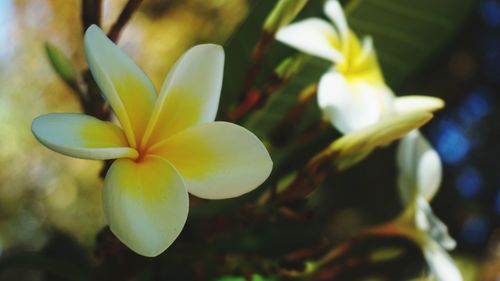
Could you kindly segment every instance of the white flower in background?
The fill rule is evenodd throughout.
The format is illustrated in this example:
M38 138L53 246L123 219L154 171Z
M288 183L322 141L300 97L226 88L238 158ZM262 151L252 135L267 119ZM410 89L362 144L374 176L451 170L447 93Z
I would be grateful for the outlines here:
M397 160L399 172L398 185L402 201L406 207L406 211L392 224L396 224L400 227L406 228L406 232L417 241L422 248L431 272L437 281L462 281L462 278L459 271L446 251L454 248L456 243L449 235L447 228L433 213L429 203L437 192L441 182L442 174L442 165L438 154L418 131L413 131L403 138L399 144L397 152Z
M441 182L442 172L441 160L436 152L416 129L403 138L399 144L397 152L398 168L399 172L398 183L401 199L405 206L405 211L393 221L367 230L367 234L395 234L409 237L419 245L429 267L431 280L442 281L463 281L460 272L446 250L451 250L456 247L456 242L449 236L447 226L436 217L431 208L429 202L437 192Z
M328 0L324 7L324 12L330 19L332 23L319 18L306 19L282 28L275 37L280 41L310 55L316 56L332 62L334 66L321 77L318 88L318 103L325 117L343 134L366 127L394 114L403 114L416 111L433 111L443 107L443 101L437 98L425 96L409 96L396 98L391 90L386 84L378 62L372 39L367 36L360 41L356 35L349 28L340 3L335 0Z
M335 65L321 77L318 88L318 103L325 117L341 132L345 134L367 127L392 116L422 111L431 112L444 107L444 102L439 98L424 96L414 96L396 97L386 84L370 37L364 37L361 42L349 28L340 3L335 0L328 0L323 10L333 24L320 18L306 19L283 28L278 32L276 39L305 53L331 61ZM445 250L454 248L455 242L448 234L446 226L434 215L428 203L436 193L440 184L442 171L440 158L436 152L419 132L415 130L402 139L398 149L398 164L400 171L398 182L402 199L407 209L398 219L380 227L368 231L371 232L397 232L411 237L422 247L424 255L435 278L439 281L462 281L460 273Z

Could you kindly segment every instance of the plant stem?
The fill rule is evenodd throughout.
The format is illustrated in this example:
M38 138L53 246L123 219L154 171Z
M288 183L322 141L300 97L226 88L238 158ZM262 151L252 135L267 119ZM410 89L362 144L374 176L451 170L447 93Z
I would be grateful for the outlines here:
M284 117L276 126L272 131L270 138L272 144L276 146L283 146L287 144L291 138L292 135L297 127L296 125L300 120L309 104L315 96L317 91L317 84L312 84L303 89L298 98L297 102L288 112Z
M291 184L282 192L278 194L278 201L283 202L292 201L305 198L317 188L327 177L335 172L335 168L332 160L335 156L327 148L312 158L302 170L298 174Z
M82 7L81 18L83 26L83 31L84 33L87 29L87 28L94 24L100 26L101 22L102 2L102 0L82 0Z
M281 78L277 74L273 74L269 81L266 85L263 90L258 90L253 88L248 91L246 96L243 102L236 108L228 114L229 120L234 121L240 120L253 110L263 108L271 96L284 86L289 80L289 78L285 79Z
M141 0L129 0L120 14L118 18L112 26L109 32L108 31L108 36L112 41L116 43L118 40L121 33L121 32L130 19L132 15L137 9L141 3L143 1Z
M254 87L258 74L261 69L263 59L268 46L274 38L275 34L267 31L263 31L256 44L252 52L249 66L247 68L244 81L241 88L240 105L233 111L228 114L228 119L234 121L240 119L258 104L262 97L263 93Z

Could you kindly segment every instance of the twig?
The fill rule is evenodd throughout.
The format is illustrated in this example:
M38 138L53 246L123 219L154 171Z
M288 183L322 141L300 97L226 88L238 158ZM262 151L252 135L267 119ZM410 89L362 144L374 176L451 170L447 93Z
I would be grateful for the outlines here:
M228 114L228 119L234 121L241 118L252 108L257 104L261 97L262 93L254 87L257 76L261 69L263 59L268 46L272 41L274 39L275 33L268 32L264 30L257 42L252 52L250 62L247 68L243 84L241 88L240 104L235 110Z
M327 150L324 150L311 159L303 169L301 170L293 181L283 192L279 193L277 197L279 202L287 202L305 198L317 188L327 177L335 172L335 168L332 159L336 156Z
M132 15L137 9L141 3L143 1L141 0L129 0L120 14L118 18L114 24L112 26L109 32L108 31L108 36L113 42L117 42L121 33L121 32L130 19Z
M312 84L305 88L300 94L297 102L288 112L285 116L276 126L272 131L270 138L271 143L276 146L282 146L286 144L297 127L296 125L297 123L303 115L307 107L316 94L317 90L317 84Z
M233 121L233 122L241 119L254 109L259 109L263 108L271 96L284 86L290 79L292 77L282 78L278 75L274 73L267 84L265 85L264 90L260 90L253 88L248 90L244 100L239 104L240 105L228 114L229 120Z
M82 9L81 18L83 26L83 33L89 27L94 24L100 26L101 22L102 2L102 0L82 0Z
M390 280L401 280L401 275L407 275L414 272L408 272L404 266L411 261L422 260L422 256L417 246L405 236L394 234L386 234L382 235L374 234L367 235L364 233L354 237L347 241L337 246L317 261L308 262L309 265L301 272L294 271L281 273L287 277L302 278L309 280L359 280L365 278L371 274L377 273L386 277ZM398 247L404 250L401 254L392 258L379 260L374 257L373 253L388 246Z

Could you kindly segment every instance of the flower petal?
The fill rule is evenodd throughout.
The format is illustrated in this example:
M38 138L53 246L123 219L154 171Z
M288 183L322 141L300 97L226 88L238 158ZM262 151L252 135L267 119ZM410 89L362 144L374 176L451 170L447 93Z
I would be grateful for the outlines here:
M349 133L334 141L328 148L328 154L337 156L335 160L337 163L341 161L343 157L352 157L363 152L369 153L369 151L381 146L385 146L393 141L402 137L410 132L426 123L432 118L432 114L419 112L405 115L401 115L385 119L378 123Z
M420 196L416 199L415 206L415 222L417 229L423 232L434 241L436 241L439 245L445 249L449 250L453 250L456 246L456 242L450 235L448 231L448 227L435 215L431 207L426 199Z
M373 44L373 41L371 37L364 37L362 47L354 34L351 38L355 38L350 42L356 42L351 44L351 46L356 46L350 48L350 59L353 63L349 67L347 74L349 78L362 80L368 83L377 84L385 84L385 80L383 76ZM394 96L392 92L391 92L390 96Z
M394 103L394 112L397 114L401 114L419 111L423 111L432 112L439 110L443 108L445 104L443 100L439 98L428 96L404 96L395 98Z
M346 54L349 47L350 36L350 32L346 18L344 12L340 3L336 0L328 0L324 6L324 12L330 19L335 25L338 30L339 35L342 48L341 50L343 54Z
M421 134L417 129L404 137L398 145L397 154L397 160L399 172L398 182L400 193L404 201L413 200L417 195L422 194L429 202L434 197L440 185L442 176L442 164L438 154Z
M168 139L151 149L150 153L160 155L172 163L180 173L185 181L189 192L201 198L214 199L219 199L235 197L253 190L266 180L272 170L272 161L265 147L257 137L245 128L226 122L212 122L186 130Z
M432 241L428 241L424 247L423 252L426 260L430 268L431 273L436 281L461 281L463 280L460 272L457 267L454 263L452 259L444 249L439 246L436 242Z
M311 18L287 26L279 30L276 35L276 39L281 42L299 50L299 51L334 62L341 62L344 58L340 51L340 44L337 32L336 31L331 24L324 20L317 18Z
M346 133L369 126L378 122L384 116L389 113L392 96L392 92L384 83L374 84L369 81L366 82L361 79L347 79L341 74L335 71L330 71L321 78L318 91L318 103L324 114L340 132Z
M210 44L205 44L196 46L187 51L178 61L169 74L163 86L157 103L153 113L143 142L151 145L164 139L180 131L199 124L214 121L217 112L223 76L224 60L224 52L221 46Z
M140 162L124 159L115 160L105 178L103 193L104 199L104 211L111 230L119 239L131 249L139 254L152 257L160 254L171 245L181 232L186 221L188 212L188 195L181 177L168 161L155 156L148 156Z
M140 140L144 132L156 99L156 94L153 84L140 68L120 49L96 26L93 25L87 29L84 39L85 52L91 72L98 85L106 99L110 104L113 110L121 124L132 147L136 147Z
M134 158L138 156L138 152L134 149L129 147L125 136L120 128L110 122L105 122L87 115L75 113L61 113L57 114L49 114L41 116L33 120L32 127L32 131L34 135L42 144L55 151L73 157L89 159L102 160L120 158Z

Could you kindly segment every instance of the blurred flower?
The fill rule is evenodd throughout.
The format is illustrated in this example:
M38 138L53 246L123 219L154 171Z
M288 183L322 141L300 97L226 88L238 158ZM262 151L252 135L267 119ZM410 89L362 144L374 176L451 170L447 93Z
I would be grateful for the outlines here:
M398 181L398 185L402 201L406 203L415 201L417 197L421 196L430 202L438 190L442 179L442 164L438 154L421 134L419 131L413 131L404 137L398 145L397 152L397 162L399 170Z
M324 7L324 11L334 25L320 18L311 18L290 25L281 29L277 34L276 39L305 53L328 60L335 64L320 80L318 90L318 103L326 118L342 133L346 133L372 125L393 114L403 114L418 111L426 111L431 112L443 107L443 101L437 98L424 96L410 96L395 98L393 92L386 84L378 62L372 39L368 36L363 38L362 43L358 38L349 28L340 3L336 0L328 0Z
M85 51L92 74L122 127L86 115L74 113L50 114L38 117L33 121L32 130L37 139L43 144L53 150L72 157L100 160L115 159L106 175L103 192L104 200L104 211L111 229L118 238L134 251L145 256L156 256L169 247L180 233L187 219L188 207L188 192L202 198L213 199L231 198L249 192L261 184L270 174L272 162L265 147L255 135L242 127L227 122L214 122L219 100L223 74L224 54L221 47L209 44L196 46L189 50L181 57L168 76L158 96L150 80L127 55L114 45L97 26L91 26L85 34Z
M459 281L463 280L460 272L446 251L454 248L456 244L454 240L449 236L446 225L435 216L427 201L423 196L419 196L408 205L404 213L396 219L384 225L370 229L367 233L384 234L396 234L405 236L413 240L421 247L432 276L438 281Z
M399 172L398 183L401 198L406 207L404 213L397 219L377 229L377 231L386 231L403 234L411 238L420 245L431 272L438 281L458 281L462 280L461 274L446 251L454 248L456 243L449 235L446 225L435 216L428 202L434 197L440 185L442 176L442 164L438 154L418 131L413 131L403 138L399 144L397 154Z
M345 134L353 133L388 118L416 112L430 112L443 108L444 102L438 98L422 96L414 96L396 97L386 84L370 37L364 37L362 41L350 30L341 6L337 0L328 0L323 10L335 26L319 18L307 19L290 25L280 30L277 35L278 40L308 54L331 61L334 65L320 80L318 88L318 103L324 114L339 131ZM422 247L424 255L434 275L437 280L461 280L460 274L444 249L452 249L456 242L448 235L446 226L434 215L428 203L436 193L441 181L441 161L438 155L419 131L415 130L403 138L398 147L398 164L400 172L398 182L402 199L407 209L398 219L368 232L398 232L412 238Z

